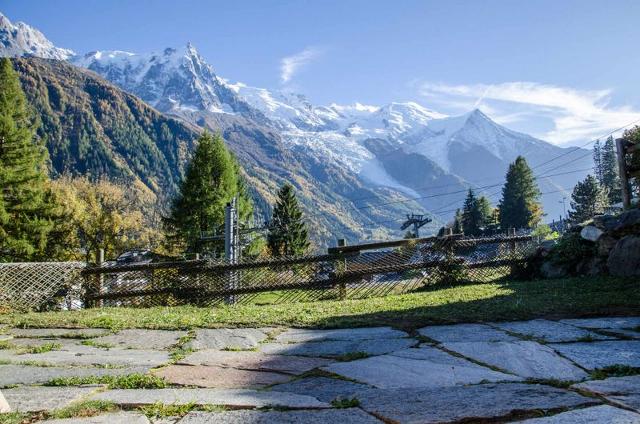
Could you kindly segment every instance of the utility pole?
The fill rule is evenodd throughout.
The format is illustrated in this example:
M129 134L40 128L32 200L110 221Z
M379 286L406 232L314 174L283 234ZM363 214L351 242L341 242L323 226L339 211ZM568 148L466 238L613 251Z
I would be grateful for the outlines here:
M238 221L237 209L236 207L237 201L235 196L231 202L226 205L225 212L225 231L224 235L225 247L225 257L228 264L232 265L237 263L238 259ZM229 290L234 290L238 287L237 280L237 273L234 269L228 272L226 288ZM236 295L230 295L225 298L225 302L229 304L236 304Z
M415 238L419 238L419 228L432 221L429 217L426 218L422 215L410 214L412 215L406 214L407 220L401 225L401 230L406 230L409 226L413 226L413 233Z

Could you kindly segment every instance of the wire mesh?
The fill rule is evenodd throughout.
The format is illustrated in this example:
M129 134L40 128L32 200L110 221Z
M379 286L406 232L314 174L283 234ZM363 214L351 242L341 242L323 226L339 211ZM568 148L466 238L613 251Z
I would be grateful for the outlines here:
M83 306L81 297L84 283L81 273L85 266L84 262L40 262L38 263L0 263L0 308L15 310L77 309Z
M87 306L167 306L187 304L205 306L221 303L279 303L333 299L362 298L407 292L438 283L485 282L493 281L507 276L513 266L519 264L536 245L535 240L529 236L462 239L457 237L404 240L390 243L392 247L379 248L375 245L349 246L346 252L336 252L326 255L289 258L243 260L236 264L203 260L89 268L83 271L85 279L85 302Z

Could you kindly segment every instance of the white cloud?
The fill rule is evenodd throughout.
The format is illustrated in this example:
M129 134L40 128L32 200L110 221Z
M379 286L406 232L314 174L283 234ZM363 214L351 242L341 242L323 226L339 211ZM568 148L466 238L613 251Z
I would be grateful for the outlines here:
M538 137L557 144L579 143L601 136L609 131L623 126L640 119L640 112L626 106L614 107L610 105L612 90L577 90L572 88L529 82L507 82L499 84L451 85L444 84L424 83L419 85L419 93L435 102L457 109L479 107L503 124L521 123L526 127L527 122L534 123L539 129L531 131ZM547 129L540 131L542 121L546 121Z
M314 47L308 47L300 52L293 55L282 58L280 67L281 73L281 79L282 83L288 83L299 70L308 64L319 56L321 52L320 50Z

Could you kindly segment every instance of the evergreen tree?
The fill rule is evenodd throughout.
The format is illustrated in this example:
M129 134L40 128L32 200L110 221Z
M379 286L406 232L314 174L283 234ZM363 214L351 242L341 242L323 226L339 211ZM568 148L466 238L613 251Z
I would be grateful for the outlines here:
M594 176L588 175L585 180L578 183L574 188L572 195L571 207L572 209L569 213L569 218L572 222L579 223L587 220L598 214L602 214L608 203L607 194L602 188Z
M278 192L278 199L274 208L269 233L267 237L267 243L270 251L273 256L296 256L304 254L310 245L308 238L308 233L303 218L303 214L300 208L292 184L285 183Z
M500 224L502 229L517 228L534 228L542 218L542 207L539 202L540 192L536 184L534 175L523 156L519 156L514 163L510 164L506 177L506 181L502 191L502 198L499 205L500 215Z
M460 209L457 209L455 214L453 223L452 224L452 228L453 234L459 234L463 233L463 215Z
M492 207L490 202L486 196L480 196L477 201L477 205L478 213L480 217L480 227L485 228L489 226L493 223L494 217L494 210Z
M595 171L595 175L598 181L602 186L603 182L603 178L602 157L602 147L600 141L596 139L593 149L593 159L595 167L594 166Z
M609 204L614 204L622 201L621 184L619 176L617 158L614 139L611 135L606 141L601 150L601 160L602 176L601 185L607 192Z
M241 177L239 165L232 153L227 149L222 138L205 132L199 138L197 147L187 168L185 177L180 186L179 192L172 205L170 215L165 221L165 227L170 238L183 244L187 252L200 253L217 249L200 241L203 232L208 233L214 232L224 226L225 207L235 195L238 199L239 220L244 223L252 216L252 203Z
M0 261L21 261L40 260L45 258L47 245L47 237L54 225L53 218L54 207L48 188L48 181L46 165L47 157L43 144L36 136L36 123L29 109L18 78L9 59L3 57L0 61L0 191Z
M465 235L478 235L480 232L480 228L482 224L482 217L478 205L478 201L472 189L469 189L468 193L463 206L462 217L462 226Z

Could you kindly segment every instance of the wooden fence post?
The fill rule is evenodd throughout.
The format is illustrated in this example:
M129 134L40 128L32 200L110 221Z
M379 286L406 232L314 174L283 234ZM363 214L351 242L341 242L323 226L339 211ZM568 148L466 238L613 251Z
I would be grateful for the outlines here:
M345 300L347 296L346 286L346 282L342 280L339 284L338 289L338 296L340 300ZM342 247L346 246L346 240L344 239L338 239L338 247ZM343 260L344 265L344 269L343 272L347 272L347 261L345 256Z

